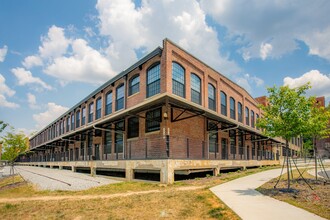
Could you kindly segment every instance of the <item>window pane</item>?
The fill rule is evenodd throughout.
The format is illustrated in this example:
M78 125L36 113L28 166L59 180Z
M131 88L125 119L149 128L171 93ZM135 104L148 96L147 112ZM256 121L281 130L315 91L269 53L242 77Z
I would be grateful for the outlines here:
M104 149L105 153L104 151L105 154L109 154L111 153L112 141L112 132L110 131L105 131L105 135L104 142L105 146ZM109 126L108 129L110 128Z
M172 90L173 94L183 97L185 97L185 73L183 68L178 64L174 62L172 64Z
M77 111L76 114L76 127L77 129L80 125L80 111Z
M112 92L109 92L106 96L106 115L111 114L112 112Z
M161 114L161 109L155 109L157 110L153 110L146 113L146 132L157 131L155 130L160 130Z
M214 110L216 110L215 101L215 88L210 84L208 84L208 105L209 109L216 111Z
M85 125L86 115L86 109L87 108L83 107L82 112L82 120L81 124L84 125Z
M221 114L227 116L227 95L223 92L221 92Z
M239 122L243 122L242 109L242 105L239 101L238 104L238 120Z
M100 97L98 100L97 98L96 105L96 119L97 119L101 118L101 114L102 104L102 100Z
M120 85L122 86L117 87L116 92L116 111L124 108L124 85Z
M89 113L88 122L92 122L94 118L93 116L94 116L93 112L94 114L94 103L90 103L89 106Z
M251 125L254 129L255 126L255 123L254 112L255 111L251 110Z
M147 97L150 97L159 93L160 93L160 66L159 64L155 66L148 70L147 75Z
M116 132L115 135L115 153L122 153L123 151L123 134L118 132ZM124 122L119 122L115 124L115 127L116 131L123 131L124 126Z
M129 95L132 95L138 92L139 92L139 88L140 80L139 76L136 76L130 80L129 87Z
M230 118L235 119L236 119L236 111L235 98L234 100L231 96L230 101Z
M198 104L201 104L201 82L200 78L196 75L195 74L191 74L191 101Z
M139 118L137 117L133 117L128 119L128 138L138 137L139 135Z
M249 108L246 107L245 110L245 119L246 125L249 125Z

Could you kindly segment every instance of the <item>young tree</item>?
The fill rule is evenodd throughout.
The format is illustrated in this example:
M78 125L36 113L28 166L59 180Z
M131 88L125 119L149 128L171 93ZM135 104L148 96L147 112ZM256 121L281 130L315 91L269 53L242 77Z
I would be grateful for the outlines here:
M317 180L317 155L316 140L319 139L325 138L330 135L330 129L329 125L330 115L330 110L321 106L319 106L316 104L314 104L311 110L310 118L308 118L307 123L306 131L304 135L304 136L309 138L312 139L312 145L314 150L315 168L315 176Z
M3 137L3 143L4 153L2 154L2 158L3 160L14 161L17 157L20 154L24 152L28 149L28 138L25 134L21 133L15 133L12 129L12 131L7 133L7 135Z
M8 125L8 124L0 120L0 134Z
M310 88L309 83L300 87L291 89L287 86L276 87L276 86L267 89L269 94L268 100L268 104L265 106L260 106L264 113L264 117L260 118L257 123L257 126L263 129L263 133L267 136L272 137L281 137L285 140L286 154L288 184L287 186L289 190L290 188L289 159L289 140L294 137L298 136L305 133L307 128L306 121L310 116L311 112L310 110L315 102L313 97L309 98L304 97L306 90Z

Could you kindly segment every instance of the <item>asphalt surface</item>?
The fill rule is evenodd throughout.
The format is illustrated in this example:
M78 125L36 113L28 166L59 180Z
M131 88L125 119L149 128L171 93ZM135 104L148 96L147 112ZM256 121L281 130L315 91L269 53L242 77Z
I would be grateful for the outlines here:
M69 170L62 170L46 168L29 166L15 166L14 169L15 173L19 173L25 180L35 185L38 189L43 190L63 190L74 191L83 190L104 185L116 183L121 182L119 181L104 177L97 176L93 177L87 174L76 173ZM2 171L3 176L9 175L11 169L9 166L5 166Z

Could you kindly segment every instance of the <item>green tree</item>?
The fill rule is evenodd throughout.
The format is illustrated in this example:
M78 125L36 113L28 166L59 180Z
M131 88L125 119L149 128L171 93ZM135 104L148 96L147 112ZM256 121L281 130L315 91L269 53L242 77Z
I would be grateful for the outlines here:
M314 104L311 110L311 113L306 125L307 127L304 137L310 138L312 141L312 145L314 150L315 164L315 176L317 180L317 157L316 140L328 137L330 134L329 119L330 121L330 110L322 106L317 106L319 105Z
M306 98L305 93L310 88L309 83L300 87L291 89L287 86L276 87L276 86L267 89L269 95L268 100L268 104L265 106L262 105L260 106L264 113L264 117L260 118L257 123L257 126L263 129L264 134L269 137L281 137L285 140L286 154L287 154L286 161L289 165L289 141L291 138L299 136L305 133L308 128L306 120L310 118L311 108L315 102L315 97ZM287 187L290 188L290 181L289 166L287 166L287 172L288 182Z
M2 158L3 160L14 161L17 157L20 154L24 152L28 149L28 137L23 133L15 133L13 129L11 132L7 132L6 136L3 137L3 151Z
M0 120L0 134L8 125L8 124Z

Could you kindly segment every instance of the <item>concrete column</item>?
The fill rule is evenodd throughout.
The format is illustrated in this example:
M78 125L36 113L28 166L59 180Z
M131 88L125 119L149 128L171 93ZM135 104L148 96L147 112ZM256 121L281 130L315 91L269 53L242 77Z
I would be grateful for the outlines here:
M71 166L71 168L72 172L76 172L76 167L75 166Z
M134 178L134 174L133 163L130 161L126 161L125 170L125 175L126 175L125 177L127 181L132 181Z
M171 160L166 160L165 164L166 165L162 167L160 171L160 182L166 184L173 184L174 182L174 168L173 161Z
M217 167L213 169L213 176L218 176L220 173L220 167Z

